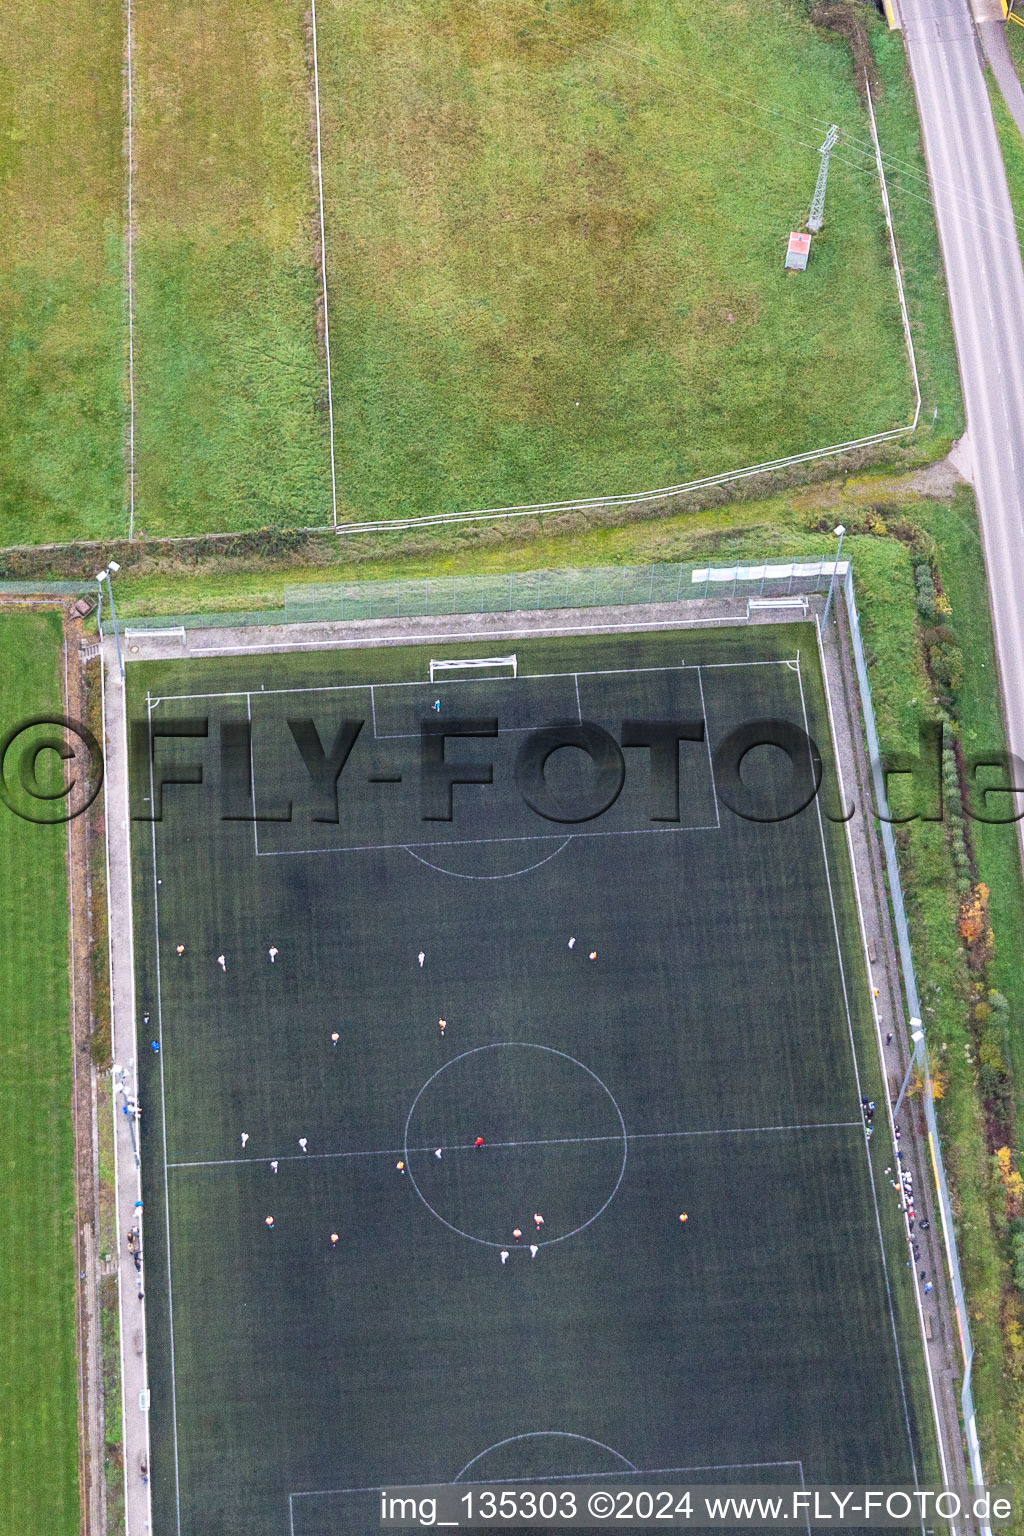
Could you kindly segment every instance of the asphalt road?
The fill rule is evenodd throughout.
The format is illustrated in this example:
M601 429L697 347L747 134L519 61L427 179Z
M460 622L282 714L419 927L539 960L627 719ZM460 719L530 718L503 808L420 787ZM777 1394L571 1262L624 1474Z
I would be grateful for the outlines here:
M1024 310L1024 274L1001 154L990 109L983 61L968 0L898 0L916 90L946 271L967 416L971 476L977 495L1010 751L1024 763ZM980 20L993 0L976 0ZM1017 824L1024 857L1024 824ZM1017 797L1017 810L1024 813L1024 797Z

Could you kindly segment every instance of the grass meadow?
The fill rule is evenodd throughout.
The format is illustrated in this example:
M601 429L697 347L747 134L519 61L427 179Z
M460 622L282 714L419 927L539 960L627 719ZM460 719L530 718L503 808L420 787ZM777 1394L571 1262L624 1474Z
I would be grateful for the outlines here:
M79 1531L73 1162L68 967L67 828L22 821L0 806L0 860L5 876L0 896L0 932L3 936L0 1000L0 1161L4 1174L4 1195L0 1207L0 1290L4 1346L0 1352L0 1402L3 1406L0 1439L0 1532L5 1536L72 1536ZM61 712L61 624L57 614L21 613L0 617L0 692L4 701L4 727L40 712Z
M331 516L324 371L316 337L318 282L314 256L314 191L310 155L309 86L304 52L303 7L297 0L256 0L242 7L225 0L141 0L135 5L137 361L138 393L138 531L153 534L269 524L322 523Z
M0 544L74 539L86 531L99 536L126 532L123 449L124 409L125 285L122 252L121 10L112 0L64 0L56 27L52 8L27 0L5 0L0 15L0 352Z
M387 9L328 1L318 9L329 291L340 517L354 519L624 491L672 482L906 422L911 392L867 131L845 40L819 31L789 0L739 1L720 14L689 3L670 12L648 0L554 0L546 10L524 0L407 0ZM325 383L319 298L310 54L301 5L139 1L135 11L138 528L149 534L326 522L331 511ZM803 277L782 274L785 237L807 214L825 125L835 119L851 137L851 154L832 168L827 223Z
M666 484L904 423L909 419L910 386L865 113L857 97L847 42L815 29L801 7L786 3L664 6L651 0L399 0L384 10L363 0L325 0L319 11L329 289L340 483L351 516L386 516L617 492ZM825 226L803 276L783 274L785 238L806 217L818 167L817 148L830 121L839 123L850 146L832 169Z
M353 520L652 488L907 422L911 392L867 126L846 39L812 26L804 0L738 0L716 11L687 0L670 9L649 0L403 0L386 9L322 0L318 17L339 516ZM331 498L308 14L301 2L136 0L133 10L137 532L149 536L329 522ZM7 355L0 401L0 543L106 537L127 530L122 12L108 0L71 0L57 41L28 0L15 0L0 23L0 192L8 235L0 261L0 317ZM899 41L885 37L866 11L884 88L879 110L922 359L922 382L940 407L939 434L958 430L957 382L931 214L917 177L916 120ZM844 133L831 173L825 224L803 276L782 273L786 235L807 216L825 126L835 120Z

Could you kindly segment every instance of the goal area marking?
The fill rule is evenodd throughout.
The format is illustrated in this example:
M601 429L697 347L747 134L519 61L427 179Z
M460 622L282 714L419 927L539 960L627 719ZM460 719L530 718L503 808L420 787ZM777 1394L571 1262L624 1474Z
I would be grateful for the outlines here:
M506 656L465 659L431 659L429 663L429 677L431 683L435 682L438 673L455 671L461 669L495 669L501 667L510 667L512 678L518 677L518 663L516 654Z

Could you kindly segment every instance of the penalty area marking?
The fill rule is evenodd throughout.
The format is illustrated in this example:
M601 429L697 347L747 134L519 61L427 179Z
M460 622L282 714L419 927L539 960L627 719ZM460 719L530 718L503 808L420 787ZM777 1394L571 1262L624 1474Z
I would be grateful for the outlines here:
M527 1475L500 1479L510 1484L557 1483L588 1481L607 1481L613 1477L688 1477L696 1473L715 1473L798 1468L801 1488L806 1486L802 1460L796 1459L646 1468L638 1467L618 1451L593 1438L569 1432L551 1431L536 1431L509 1437L477 1455L450 1482L412 1483L389 1483L386 1488L398 1491L404 1487L431 1489L491 1485L499 1479L464 1479L464 1473L491 1451L522 1440L542 1438L565 1438L596 1446L622 1462L624 1470L611 1474L606 1470L577 1473L555 1473L544 1476ZM298 1490L289 1492L289 1536L295 1536L294 1500L330 1498L370 1494L379 1495L386 1490L384 1484L331 1489ZM805 1529L811 1530L808 1514Z
M507 678L486 679L472 678L450 679L446 686L473 684L480 687L481 682L504 683L566 679L574 677L596 677L629 676L653 673L735 669L750 667L783 666L793 670L799 656L791 658L750 659L732 662L709 662L643 667L596 669L576 672L524 673L515 679ZM416 688L429 690L430 684L421 678L401 681L328 685L295 686L272 689L259 688L261 696L343 692L378 689ZM155 696L152 701L154 709L162 702L192 702L209 699L246 697L247 689ZM450 637L431 637L441 642ZM199 651L196 655L209 654Z
M413 845L405 845L405 851L418 862L435 871L451 877L466 880L481 880L488 881L505 880L529 873L543 866L558 856L572 842L572 836L568 836L559 847L542 859L522 868L501 873L487 874L475 874L447 869L424 858L415 852Z

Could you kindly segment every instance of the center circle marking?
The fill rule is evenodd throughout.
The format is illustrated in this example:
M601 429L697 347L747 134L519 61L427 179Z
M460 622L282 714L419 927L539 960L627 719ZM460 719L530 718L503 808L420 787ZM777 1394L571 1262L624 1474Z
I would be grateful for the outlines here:
M463 1052L438 1068L422 1085L410 1106L405 1125L403 1143L405 1171L420 1200L436 1219L451 1231L471 1241L497 1249L511 1246L509 1242L492 1240L465 1230L443 1216L427 1198L417 1181L413 1170L409 1147L410 1128L417 1106L426 1090L443 1074L459 1063L482 1053L497 1050L523 1050L540 1051L569 1063L586 1073L607 1097L618 1123L622 1146L621 1160L614 1186L601 1205L584 1221L556 1237L542 1238L536 1234L536 1247L552 1246L576 1235L587 1228L602 1215L618 1192L624 1177L628 1153L627 1133L623 1115L611 1091L601 1078L581 1061L565 1052L532 1042L508 1041L479 1046Z

